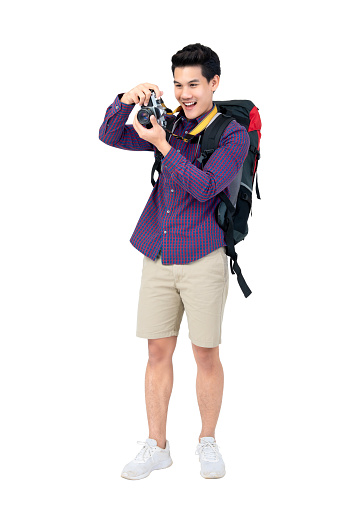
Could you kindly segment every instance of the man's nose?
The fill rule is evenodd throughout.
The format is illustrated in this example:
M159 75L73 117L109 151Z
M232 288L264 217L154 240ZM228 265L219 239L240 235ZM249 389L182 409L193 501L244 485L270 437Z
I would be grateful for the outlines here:
M192 98L192 93L187 91L188 92L184 92L181 94L181 98L183 99L187 99Z

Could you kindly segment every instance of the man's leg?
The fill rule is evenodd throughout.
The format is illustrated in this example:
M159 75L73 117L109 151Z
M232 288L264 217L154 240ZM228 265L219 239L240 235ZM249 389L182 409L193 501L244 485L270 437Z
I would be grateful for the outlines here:
M199 438L209 436L215 438L215 430L220 411L222 400L224 381L224 377L223 368L219 356L219 346L213 348L201 347L197 346L192 343L193 352L197 365L197 371L196 386L197 396L202 422L202 428Z
M149 357L146 370L145 381L145 392L146 406L149 429L149 438L157 440L158 447L165 448L166 444L166 426L168 405L173 385L173 373L172 356L176 346L177 339L176 335L171 337L156 339L148 339L148 343Z

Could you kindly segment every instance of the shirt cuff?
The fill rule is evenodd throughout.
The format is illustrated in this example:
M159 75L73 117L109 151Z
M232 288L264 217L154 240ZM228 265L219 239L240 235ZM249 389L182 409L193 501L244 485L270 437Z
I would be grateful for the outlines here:
M118 94L115 100L112 105L112 109L116 112L121 111L121 112L130 114L133 109L135 105L136 104L129 105L121 102L121 100L120 100L124 94L125 93L120 93L122 94Z

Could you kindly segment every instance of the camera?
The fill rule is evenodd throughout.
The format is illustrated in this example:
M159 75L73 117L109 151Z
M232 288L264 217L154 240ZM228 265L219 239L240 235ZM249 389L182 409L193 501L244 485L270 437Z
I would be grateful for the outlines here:
M165 128L167 123L165 117L166 108L162 104L162 98L157 99L154 90L150 89L151 93L150 99L147 106L142 105L140 109L137 114L137 118L140 124L144 126L145 128L150 129L152 128L152 124L150 120L150 116L154 115L158 123L161 127Z

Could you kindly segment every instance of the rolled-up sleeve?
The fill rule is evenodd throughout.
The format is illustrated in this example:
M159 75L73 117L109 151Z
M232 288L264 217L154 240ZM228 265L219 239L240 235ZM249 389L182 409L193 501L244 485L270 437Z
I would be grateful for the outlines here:
M242 165L247 155L250 143L250 139L246 129L234 120L226 128L220 140L218 147L210 157L203 170L198 168L192 164L173 147L162 160L162 171L166 176L171 178L199 201L204 202L214 197L226 188L236 176Z

